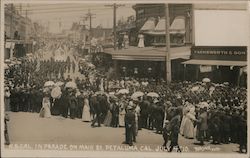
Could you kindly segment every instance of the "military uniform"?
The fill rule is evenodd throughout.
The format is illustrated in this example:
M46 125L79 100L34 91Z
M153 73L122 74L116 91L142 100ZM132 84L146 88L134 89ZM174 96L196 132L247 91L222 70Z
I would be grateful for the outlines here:
M133 145L132 139L133 139L134 130L135 126L135 113L131 110L133 109L128 109L128 111L125 115L125 130L126 140L125 140L127 144L132 145Z

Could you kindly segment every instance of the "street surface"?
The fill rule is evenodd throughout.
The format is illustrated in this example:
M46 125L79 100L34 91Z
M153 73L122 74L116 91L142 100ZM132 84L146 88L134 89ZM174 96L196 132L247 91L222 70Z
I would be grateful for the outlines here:
M125 128L123 127L118 128L106 127L104 126L100 127L92 128L88 122L83 122L79 119L72 120L68 118L66 119L59 116L54 116L51 118L40 118L38 113L15 112L9 112L10 120L8 124L9 133L11 144L8 148L13 149L37 149L36 146L38 144L44 145L42 149L58 149L48 146L49 144L66 145L65 149L69 149L70 145L78 145L77 151L80 145L86 145L84 150L94 150L97 148L91 148L95 145L101 145L103 150L115 151L114 150L122 151L126 150L123 148L128 148L128 145L122 144L125 139ZM193 143L197 141L193 139L186 139L181 136L179 138L179 144L182 148L184 152L216 152L237 153L238 149L238 144L233 144L213 145L208 142L202 147ZM134 147L141 151L146 151L153 152L158 151L158 148L163 144L163 140L162 135L154 133L154 131L144 129L140 130ZM104 146L106 145L114 145L112 146Z

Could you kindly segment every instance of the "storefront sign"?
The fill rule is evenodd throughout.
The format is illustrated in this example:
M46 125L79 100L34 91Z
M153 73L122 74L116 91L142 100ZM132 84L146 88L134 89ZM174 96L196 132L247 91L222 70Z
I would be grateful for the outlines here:
M201 65L200 68L200 72L202 73L207 72L211 72L212 70L212 66Z
M237 61L247 61L247 47L242 46L242 47L220 46L195 46L191 48L191 59L210 60L220 60Z

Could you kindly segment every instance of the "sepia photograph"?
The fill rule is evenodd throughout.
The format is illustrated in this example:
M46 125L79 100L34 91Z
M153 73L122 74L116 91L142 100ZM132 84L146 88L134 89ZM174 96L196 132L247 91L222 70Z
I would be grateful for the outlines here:
M117 157L167 157L175 156L204 157L212 154L216 157L245 157L249 156L248 145L248 100L247 53L249 49L250 25L249 3L245 1L223 3L218 1L203 3L188 1L184 3L170 2L111 1L78 1L74 2L66 1L3 1L1 3L1 83L1 117L2 121L1 140L1 157L59 157L63 156L72 157L93 157L88 152L99 153L96 157L105 157L107 152L117 154ZM59 154L66 151L69 155Z

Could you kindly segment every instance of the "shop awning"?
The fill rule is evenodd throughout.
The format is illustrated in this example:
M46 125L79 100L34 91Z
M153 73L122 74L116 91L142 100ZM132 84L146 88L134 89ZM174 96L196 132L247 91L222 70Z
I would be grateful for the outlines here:
M177 16L172 23L169 29L169 33L172 34L185 34L185 18L182 16ZM157 24L154 30L149 31L145 32L145 34L158 36L161 35L165 35L165 32L166 28L165 30L166 25L165 22L165 18L161 18Z
M166 52L165 47L159 47L161 48L153 47L147 47L143 48L133 47L132 46L127 49L117 50L109 49L105 49L105 53L112 55L112 59L117 60L137 60L156 61L165 61L166 56ZM191 51L189 46L186 46L182 47L175 47L170 49L170 58L171 60L178 59L190 59L190 57Z
M140 31L144 32L145 31L150 31L155 29L155 19L153 18L149 18L144 24L140 30Z
M200 60L193 59L186 61L181 64L199 65L208 65L223 66L245 66L247 65L247 61L231 61L215 60Z

